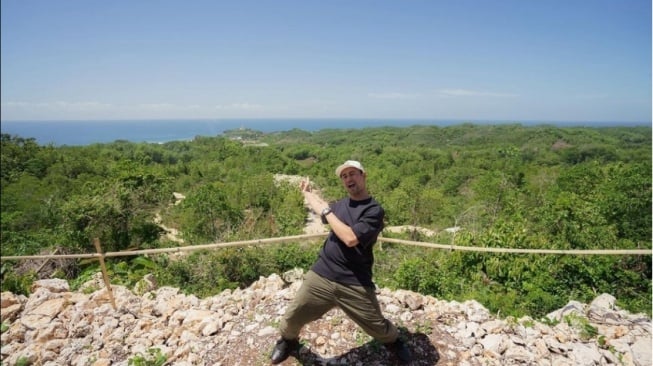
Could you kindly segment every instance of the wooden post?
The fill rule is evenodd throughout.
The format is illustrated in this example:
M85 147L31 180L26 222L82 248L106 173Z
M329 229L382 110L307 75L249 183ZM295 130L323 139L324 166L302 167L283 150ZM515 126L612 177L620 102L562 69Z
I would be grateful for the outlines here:
M114 309L117 310L116 302L113 296L112 290L109 279L104 260L104 255L102 252L99 239L94 237L94 243L96 250L99 255L99 259L101 266L101 268L106 289L107 289L110 300Z
M46 258L45 260L39 267L36 271L37 274L41 273L40 272L44 267L50 260L50 258ZM56 248L51 254L51 255L55 255L58 252L59 248Z

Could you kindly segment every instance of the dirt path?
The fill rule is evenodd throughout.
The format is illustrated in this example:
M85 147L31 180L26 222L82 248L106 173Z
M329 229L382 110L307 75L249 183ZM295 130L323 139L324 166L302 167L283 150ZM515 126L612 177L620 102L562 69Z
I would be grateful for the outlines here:
M313 212L307 207L308 212L306 222L304 229L304 234L316 234L327 233L328 231L327 227L321 222L321 218L317 214Z
M328 229L325 225L321 223L321 220L318 214L312 211L305 202L305 206L307 210L307 214L306 223L304 229L304 234L316 234L327 233ZM297 187L299 189L303 181L305 185L306 184L310 184L310 178L296 175L292 175L276 174L274 177L276 182L286 182ZM321 197L320 191L317 188L312 190Z
M180 232L176 229L165 226L162 222L162 218L159 212L156 212L154 219L154 223L161 227L166 232L165 237L167 239L179 243L184 243L184 240L180 236ZM173 192L173 195L176 201L170 205L177 205L181 203L185 197L183 194L177 192Z

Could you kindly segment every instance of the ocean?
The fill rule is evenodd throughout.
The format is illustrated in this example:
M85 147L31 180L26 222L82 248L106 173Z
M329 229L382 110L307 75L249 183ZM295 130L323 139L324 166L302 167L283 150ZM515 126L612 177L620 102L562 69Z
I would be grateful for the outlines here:
M248 119L184 120L127 120L105 121L2 121L0 127L1 133L24 138L34 138L39 145L70 146L79 146L97 143L106 143L122 140L134 142L160 143L179 140L191 140L197 136L217 136L228 130L247 128L264 132L288 131L296 128L310 132L326 129L341 129L390 126L397 127L406 127L414 125L436 125L441 127L465 123L480 124L492 124L519 123L525 125L547 124L557 126L608 126L625 125L650 126L650 123L566 122L533 122L453 120L381 119Z

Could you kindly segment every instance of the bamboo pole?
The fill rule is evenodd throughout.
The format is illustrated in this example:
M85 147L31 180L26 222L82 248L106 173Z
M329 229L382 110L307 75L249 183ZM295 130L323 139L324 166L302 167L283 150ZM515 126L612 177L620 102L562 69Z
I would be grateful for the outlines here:
M239 246L256 245L280 243L285 242L301 240L306 240L325 237L328 233L322 233L318 234L310 234L282 237L231 242L223 243L217 243L167 248L128 251L112 252L103 253L103 257L109 257L130 256L146 254L178 253L183 252L189 252L197 250L212 249ZM13 256L0 256L0 260L40 259L47 258L70 258L74 259L89 258L96 258L102 255L97 253L87 253L85 254L47 255Z
M457 246L455 245L429 243L397 239L379 237L379 241L410 245L436 249L446 249L452 251L456 250L461 251L484 252L523 254L557 254L580 255L653 255L652 249L610 249L580 250L538 249L512 248L482 247Z
M98 259L101 265L102 272L105 285L106 289L107 289L110 300L114 309L117 310L116 302L113 296L112 290L104 260L104 256L101 249L100 242L98 238L94 238L93 240L96 250L99 255Z
M306 240L324 237L328 233L321 233L251 240L178 247L116 252L76 254L52 255L10 256L0 256L0 261L11 260L54 258L58 259L69 258L89 258L131 256L147 254L177 253L240 246L272 244L300 240ZM479 252L507 253L520 254L550 254L573 255L653 255L653 249L612 249L578 250L538 249L482 247L458 246L451 244L441 244L390 238L380 236L377 241L424 247L434 249L438 249Z

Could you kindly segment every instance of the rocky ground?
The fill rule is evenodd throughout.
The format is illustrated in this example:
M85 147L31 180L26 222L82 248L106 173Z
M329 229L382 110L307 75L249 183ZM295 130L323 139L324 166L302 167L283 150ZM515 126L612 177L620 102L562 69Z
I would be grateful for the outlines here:
M111 286L116 306L114 310L107 290L102 287L101 274L77 292L71 292L66 281L56 279L37 281L29 298L2 292L1 310L3 325L1 356L3 365L156 365L157 355L169 365L268 365L271 348L278 337L277 328L280 318L301 283L301 271L295 271L282 276L274 275L261 279L248 288L229 291L204 299L180 293L178 289L166 287L159 288L149 279L145 279L132 290L119 286ZM536 365L547 366L578 365L651 365L651 319L641 314L630 314L617 308L613 297L604 293L590 304L572 303L549 315L549 320L542 322L531 319L498 319L476 301L449 302L407 291L379 289L378 295L384 314L399 326L415 357L411 365ZM306 326L301 333L302 347L299 353L285 361L283 365L395 365L394 356L366 335L338 309L333 309L322 318Z

